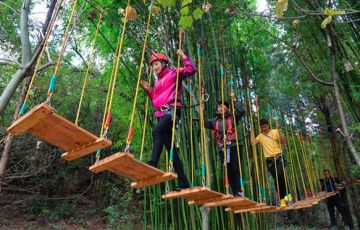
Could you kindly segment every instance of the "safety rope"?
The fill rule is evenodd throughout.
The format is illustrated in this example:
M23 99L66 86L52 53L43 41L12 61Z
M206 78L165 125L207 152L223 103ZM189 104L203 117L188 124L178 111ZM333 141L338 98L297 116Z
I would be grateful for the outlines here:
M125 35L126 28L127 22L127 17L128 11L125 11L125 15L123 21L122 29L119 30L119 34L117 44L117 48L115 54L115 58L113 62L113 66L111 74L109 81L108 89L107 93L106 102L103 115L102 125L100 133L100 137L101 136L107 137L110 125L112 113L111 111L112 107L113 97L115 89L116 82L121 56L122 47ZM100 159L101 150L98 150L96 154L96 161L97 163ZM127 5L128 6L130 6L130 0L128 0Z
M290 132L292 135L294 150L295 155L297 160L297 164L299 168L301 178L302 186L303 184L304 194L307 199L308 197L308 195L305 183L303 174L300 166L301 166L298 152L296 144L293 130L291 124L290 127Z
M143 123L143 125L142 138L140 154L140 161L142 161L143 152L144 150L145 140L147 124L148 116L149 101L149 97L146 97L145 106L144 125ZM151 80L152 72L153 72L152 68L150 68L149 79L149 84L151 84Z
M78 122L80 114L83 98L85 93L85 89L87 85L88 76L90 72L91 66L91 65L93 61L95 46L99 30L102 20L103 15L101 14L100 13L98 24L97 22L96 30L93 37L91 45L90 54L87 66L86 72L84 78L82 90L79 102L77 113L75 121L75 124L78 125Z
M234 88L233 90L234 82L234 81L231 77L230 84L230 89L231 103L232 113L234 120L234 126L236 143L236 147L238 159L239 169L240 177L240 181L239 181L242 192L245 194L244 186L242 169L240 152L239 143L238 133L237 126L238 125L236 120L235 113L234 101L235 97Z
M33 73L31 77L31 81L30 81L28 90L27 90L25 98L19 113L20 117L21 116L25 114L27 109L27 101L31 91L35 77L40 66L42 57L44 52L45 51L48 44L49 38L56 20L60 10L63 0L59 0L57 3L56 7L55 7L53 16L50 22L45 36L42 42L42 48L38 57Z
M173 152L175 135L176 119L177 104L178 98L179 81L179 77L180 59L180 55L178 55L177 63L176 78L175 97L173 113L172 133L171 142L171 146L169 156L169 164L168 171L171 172L173 171ZM182 35L183 31L184 30L180 29L179 34L179 45L178 49L181 49L182 45Z
M221 94L222 110L222 118L223 136L223 154L224 158L225 178L225 184L226 194L229 194L229 181L227 169L227 160L228 162L227 155L227 135L225 121L225 113L224 106L225 108L224 101L224 77L225 79L224 69L222 65L221 64L220 69Z
M153 1L151 0L150 5L149 13L147 21L145 35L142 52L137 82L134 100L132 110L130 122L129 127L128 136L127 136L125 152L127 152L130 150L130 146L132 138L133 130L133 126L135 115L135 111L139 92L140 86L140 82L142 75L143 63L144 61L146 48L150 25L152 13Z
M264 169L264 164L266 164L266 162L263 151L263 147L264 146L260 145L260 162L261 166L262 182L262 196L264 200L265 204L266 202L266 183L267 185L269 200L270 201L271 199L271 193L269 180L268 175L268 170L266 169ZM257 117L257 123L259 135L261 133L260 124L260 107L258 95L257 94L255 98L255 102Z
M263 201L261 191L261 186L259 169L258 162L256 146L253 142L252 145L252 150L255 163L255 170L257 181L258 199L258 200L261 204ZM255 138L255 132L253 119L252 108L251 98L248 89L247 90L248 105L250 117L251 138L254 142Z
M69 19L63 38L59 55L58 56L53 74L50 81L48 92L48 96L46 100L47 103L50 103L52 95L54 94L56 80L60 65L65 51L66 45L68 41L70 33L70 28L73 22L74 14L75 16L76 7L78 0L74 0ZM75 25L75 20L74 23Z

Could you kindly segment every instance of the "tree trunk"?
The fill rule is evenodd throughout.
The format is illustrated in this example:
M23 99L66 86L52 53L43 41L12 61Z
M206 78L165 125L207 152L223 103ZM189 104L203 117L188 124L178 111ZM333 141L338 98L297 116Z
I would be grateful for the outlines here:
M331 43L329 46L330 50L332 66L332 74L334 91L337 107L338 107L339 115L341 122L342 129L344 136L344 138L347 144L349 150L350 158L352 158L359 167L360 165L360 158L351 139L346 121L345 114L341 101L341 96L339 91L338 80L338 75L336 71L336 50L332 28L332 27L329 26L328 33Z
M10 151L14 138L15 137L10 134L8 134L6 138L5 143L4 149L1 157L0 164L0 192L1 192L4 179L5 172L8 160L10 155ZM27 78L26 84L23 86L22 91L20 95L19 102L15 110L14 116L13 117L13 121L15 121L18 117L19 111L24 101L31 79L32 78Z
M28 25L28 17L30 9L31 0L24 0L20 17L20 32L22 61L21 66L16 72L2 93L0 97L0 115L4 111L11 97L14 93L21 82L29 73L33 66L35 62L38 58L43 45L43 40L40 36L36 51L34 53L33 57L31 57L31 45L29 36ZM50 20L51 20L57 0L53 0L50 4L49 10L45 21L42 29L43 35L48 29Z

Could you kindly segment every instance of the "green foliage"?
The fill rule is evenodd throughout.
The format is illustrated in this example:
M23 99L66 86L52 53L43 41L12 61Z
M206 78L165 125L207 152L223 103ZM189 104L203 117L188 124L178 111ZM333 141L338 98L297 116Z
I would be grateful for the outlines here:
M164 7L174 7L176 3L176 0L158 0L157 2L163 6Z

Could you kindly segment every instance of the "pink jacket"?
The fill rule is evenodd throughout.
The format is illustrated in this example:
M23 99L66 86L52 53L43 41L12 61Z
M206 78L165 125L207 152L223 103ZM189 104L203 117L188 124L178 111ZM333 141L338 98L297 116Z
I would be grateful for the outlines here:
M167 67L159 74L158 79L153 88L153 91L149 91L149 95L152 101L153 106L157 109L159 109L163 106L170 104L174 104L175 100L176 78L176 71L179 70L179 76L178 95L177 106L181 108L182 89L181 82L184 78L189 77L195 74L197 70L195 66L191 61L191 60L187 58L183 58L184 67L177 69L171 69ZM158 110L153 114L158 118L164 116L166 112L162 112Z

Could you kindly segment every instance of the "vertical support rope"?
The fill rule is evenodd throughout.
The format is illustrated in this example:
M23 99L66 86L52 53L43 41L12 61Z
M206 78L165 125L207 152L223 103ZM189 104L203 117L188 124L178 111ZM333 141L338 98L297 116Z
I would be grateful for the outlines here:
M142 159L144 148L145 141L146 131L148 116L149 99L149 97L146 97L145 108L145 112L143 128L142 137L141 148L140 157L140 161L142 161ZM150 68L149 79L149 84L151 84L152 68Z
M153 1L151 0L150 5L146 28L145 35L142 52L137 82L134 100L133 104L131 117L130 121L128 134L126 142L127 146L125 151L129 151L129 147L131 143L133 131L133 124L135 116L135 111L137 102L137 98L139 93L141 76L142 74L143 64L145 56L146 46L147 46L147 42L149 31L150 24L151 20L152 12Z
M224 77L225 79L224 69L222 65L220 67L221 89L221 93L222 111L222 117L223 135L223 150L224 158L225 178L225 182L226 194L229 194L229 181L227 169L227 133L225 121L224 99Z
M303 175L301 168L300 160L299 158L297 149L295 139L293 130L291 124L290 126L290 131L292 135L293 143L294 147L294 151L296 156L299 169L302 183L304 191L304 194L306 198L308 198L308 194L307 192L305 183Z
M30 94L35 77L40 66L41 61L43 54L46 49L50 35L58 15L62 4L63 0L59 0L55 8L54 13L47 30L45 37L42 42L42 48L37 60L31 79L28 90L27 90L23 105L22 106L20 110L19 115L24 115L27 109L27 101Z
M234 120L234 126L236 142L236 146L238 159L239 169L240 177L240 181L239 181L242 192L245 194L244 186L242 169L240 151L239 146L239 142L237 126L238 125L236 121L235 113L235 109L234 104L235 94L233 88L234 82L232 78L231 77L230 83L231 99L231 103L232 113Z
M262 145L260 145L260 159L262 178L262 186L263 198L266 204L266 182L267 182L268 187L268 191L269 201L271 197L271 194L268 176L267 171L267 169L264 169L264 164L266 164L264 156L263 149ZM259 135L261 133L260 126L260 108L258 95L256 95L255 102L257 117L257 123Z
M175 96L173 118L172 129L171 146L170 151L169 164L168 171L171 172L172 172L173 168L173 153L175 134L176 119L177 103L178 99L179 77L180 59L180 55L178 55L177 63L176 78ZM183 31L184 30L180 29L179 34L179 49L181 49L182 45L182 35Z
M109 82L106 100L106 104L104 110L101 130L100 135L101 136L105 136L106 138L108 134L108 130L110 126L111 118L111 111L114 91L116 83L117 75L119 67L119 64L121 56L122 46L125 34L126 27L127 21L126 17L128 12L126 10L124 21L123 19L123 24L122 29L119 30L119 34L117 44L114 61L113 62L113 66ZM96 161L97 163L100 159L101 150L97 150L96 157ZM130 4L130 0L128 0L127 5L128 7Z
M198 63L198 73L199 95L199 99L200 127L200 138L201 166L201 178L202 186L206 186L206 166L205 162L206 146L206 134L204 118L204 109L203 98L204 94L203 89L201 66L201 51L199 43L197 47Z
M290 138L288 132L287 124L285 119L284 118L284 123L286 136L287 144L287 150L290 161L292 178L293 178L293 184L296 196L295 200L297 201L299 196L297 189L296 180L295 172L294 167L295 167L291 152L290 145Z
M75 124L78 125L78 121L80 114L83 98L87 84L88 76L90 72L92 61L93 63L93 58L94 54L95 46L99 30L102 20L103 15L101 14L100 14L98 23L97 24L96 29L91 45L91 49L89 58L85 75L84 74L84 78L82 90L79 102L77 113L75 121Z
M255 164L255 171L257 179L257 183L258 195L259 202L263 202L262 196L261 193L261 187L259 170L258 163L257 154L256 145L252 143L252 148ZM254 140L255 140L255 132L253 118L252 109L252 105L249 91L247 91L249 112L250 116L251 132L251 139Z
M125 12L125 16L123 20L123 26L121 32L120 30L121 34L120 42L118 50L118 54L116 58L116 61L114 70L112 78L112 83L109 97L109 101L107 111L107 117L105 121L105 131L104 135L106 136L110 125L112 108L113 98L114 95L116 82L118 74L119 64L120 63L122 47L125 35L125 32L128 19L127 18L129 11L126 10ZM130 6L130 0L128 0L127 5L128 6Z
M54 71L51 79L49 88L48 93L48 97L46 101L49 103L54 92L56 79L59 69L66 46L67 43L69 38L69 33L71 25L73 21L74 16L76 9L76 7L78 0L74 0L74 1L69 19L64 35L59 55L58 56Z
M251 171L251 163L249 155L248 145L248 141L246 137L246 132L245 125L246 127L245 120L244 118L242 121L242 128L245 141L245 148L247 159L248 172L250 188L251 197L254 199L253 185L253 181ZM245 103L247 99L245 97Z

